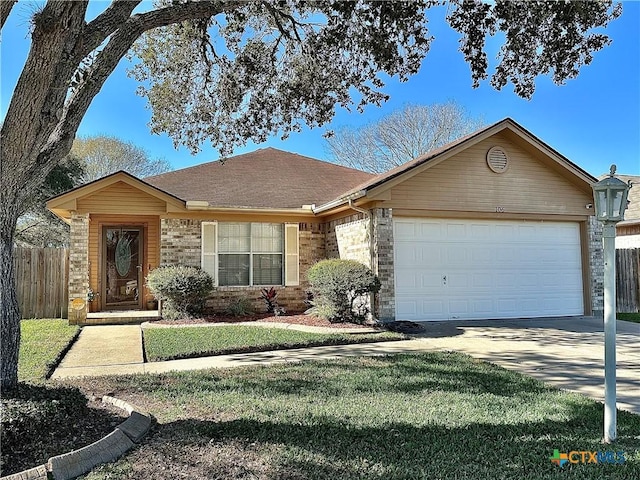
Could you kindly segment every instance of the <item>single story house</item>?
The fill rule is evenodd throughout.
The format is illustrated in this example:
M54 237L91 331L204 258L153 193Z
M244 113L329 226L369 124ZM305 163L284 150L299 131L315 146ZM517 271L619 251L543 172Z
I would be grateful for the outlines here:
M616 249L636 249L640 248L640 176L624 175L617 175L615 176L626 183L631 183L634 187L629 190L628 199L628 206L624 216L624 220L616 225Z
M223 310L234 297L246 296L257 301L262 287L276 286L280 303L289 311L304 310L307 269L319 260L334 257L355 259L371 267L383 285L374 302L374 316L384 321L541 317L587 315L602 311L603 275L601 228L594 218L592 186L596 179L512 120L508 118L377 176L271 148L142 179L119 172L54 197L46 206L71 226L69 299L95 298L90 304L91 311L143 309L151 296L143 282L149 271L161 265L180 264L201 267L212 275L217 288L208 301L209 308Z

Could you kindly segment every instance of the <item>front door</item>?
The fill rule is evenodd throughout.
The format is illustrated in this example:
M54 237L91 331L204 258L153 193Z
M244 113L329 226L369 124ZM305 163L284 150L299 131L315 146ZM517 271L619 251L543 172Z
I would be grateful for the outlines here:
M102 296L104 300L103 309L135 309L142 308L142 277L143 253L142 249L143 243L143 228L139 226L104 226L103 231L103 267Z

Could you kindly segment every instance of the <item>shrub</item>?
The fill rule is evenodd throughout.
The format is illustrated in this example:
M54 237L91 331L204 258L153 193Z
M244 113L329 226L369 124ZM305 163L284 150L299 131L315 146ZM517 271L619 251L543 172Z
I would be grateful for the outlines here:
M356 323L362 323L369 312L368 302L364 301L363 296L372 293L376 293L380 288L380 282L368 267L356 261L337 259L330 259L318 262L309 269L307 276L314 296L313 307L310 312L322 316L332 322L340 322L344 321Z
M253 313L253 308L252 303L246 296L241 296L231 300L227 308L227 313L233 316L237 317L249 315Z
M263 288L261 291L261 297L265 304L267 313L273 313L278 307L277 296L277 292L273 286L269 288Z
M199 268L175 265L160 267L150 272L146 280L149 289L156 299L163 301L163 317L169 319L190 318L202 314L207 297L213 289L213 281L210 275Z

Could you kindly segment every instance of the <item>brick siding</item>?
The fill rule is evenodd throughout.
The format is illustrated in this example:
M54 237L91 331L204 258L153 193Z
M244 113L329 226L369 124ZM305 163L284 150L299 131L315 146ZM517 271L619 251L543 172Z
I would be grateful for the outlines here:
M604 256L603 247L602 224L596 220L595 215L589 218L587 227L589 258L590 278L591 284L584 288L591 288L591 302L592 314L596 316L603 316L604 308Z
M86 301L89 288L89 214L81 214L73 213L71 218L70 229L69 280L68 293L69 301L72 303L74 299L81 299ZM69 320L71 324L79 324L85 322L87 309L76 309L69 307Z

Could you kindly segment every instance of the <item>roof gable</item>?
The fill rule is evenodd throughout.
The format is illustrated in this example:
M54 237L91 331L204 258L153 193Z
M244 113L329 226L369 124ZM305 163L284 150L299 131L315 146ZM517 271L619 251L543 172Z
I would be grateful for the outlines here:
M461 152L496 134L503 134L523 149L536 152L543 160L548 167L566 176L572 183L585 192L591 192L591 185L596 179L543 142L510 118L503 120L436 149L352 188L329 204L337 204L339 199L347 199L351 196L359 194L373 197L414 176L443 162ZM316 210L322 210L322 206Z
M104 205L106 209L112 210L110 199L124 199L139 205L139 213L157 213L161 210L165 212L184 210L185 202L180 199L149 184L124 171L120 171L78 187L48 200L46 204L47 208L63 219L69 219L72 211L96 211L96 205ZM132 210L127 213L136 213Z

